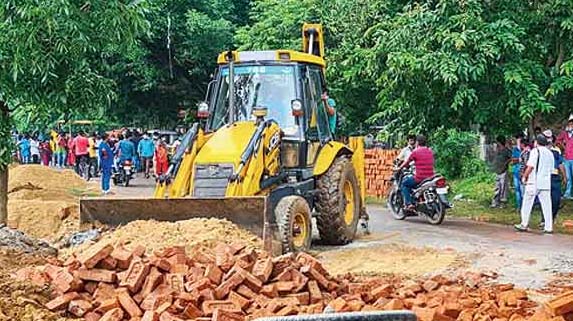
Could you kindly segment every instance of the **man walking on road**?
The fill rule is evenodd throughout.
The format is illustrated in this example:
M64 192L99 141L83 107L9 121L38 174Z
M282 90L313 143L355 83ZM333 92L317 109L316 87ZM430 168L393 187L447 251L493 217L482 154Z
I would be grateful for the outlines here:
M153 141L152 141L147 133L143 135L143 139L139 142L138 147L138 154L141 159L142 164L144 169L145 178L149 178L150 174L151 164L153 159L155 146Z
M508 166L512 156L511 151L507 148L506 144L506 140L504 136L500 136L496 138L497 144L497 152L494 158L493 165L493 169L496 174L494 197L492 198L491 208L496 208L501 206L501 203L506 203L507 201L508 178L507 175Z
M545 223L544 232L549 234L553 232L553 223L551 197L551 174L554 168L554 157L552 152L547 148L548 142L544 135L538 135L536 139L535 148L531 150L528 162L522 180L523 184L525 185L523 202L521 210L521 224L515 225L515 230L524 232L528 230L532 207L536 197L538 197L540 202Z
M569 119L565 130L560 133L556 141L556 145L561 145L564 149L564 165L567 177L567 182L566 189L564 194L564 198L571 199L572 194L573 182L573 114Z
M105 133L102 141L99 146L98 151L99 157L101 161L101 169L102 175L101 179L102 189L103 194L106 195L110 192L110 183L114 158L114 154L109 144L109 134Z

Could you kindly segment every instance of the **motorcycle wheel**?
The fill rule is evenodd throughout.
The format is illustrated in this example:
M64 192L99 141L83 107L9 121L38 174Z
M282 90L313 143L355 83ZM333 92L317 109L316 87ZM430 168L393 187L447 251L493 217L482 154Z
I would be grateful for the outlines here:
M113 183L116 187L118 185L118 181L116 177L113 177Z
M445 217L446 213L446 209L444 204L440 201L436 200L433 205L433 211L434 212L429 215L427 215L427 218L430 224L435 225L440 225L443 221Z
M392 213L393 218L397 220L404 220L407 216L404 211L403 208L403 203L402 196L399 190L393 189L390 193L388 197L388 206L390 209Z

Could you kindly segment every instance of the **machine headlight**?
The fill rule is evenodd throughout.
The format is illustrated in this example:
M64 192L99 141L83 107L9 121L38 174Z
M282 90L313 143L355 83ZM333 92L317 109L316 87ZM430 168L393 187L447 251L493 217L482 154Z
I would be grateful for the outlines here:
M291 105L292 112L293 116L298 117L303 115L303 109L302 102L299 100L292 100Z
M281 143L281 163L284 167L289 168L294 168L299 166L299 151L300 147L298 142L289 142L283 140Z

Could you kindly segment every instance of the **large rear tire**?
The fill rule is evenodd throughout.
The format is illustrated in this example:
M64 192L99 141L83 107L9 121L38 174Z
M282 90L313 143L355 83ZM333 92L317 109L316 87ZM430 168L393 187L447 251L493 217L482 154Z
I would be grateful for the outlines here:
M330 245L342 245L351 242L355 236L360 215L360 209L361 205L359 184L354 169L350 160L347 156L339 156L333 163L326 173L319 177L317 184L318 192L316 203L316 207L318 214L317 219L317 223L322 243Z
M433 209L434 211L433 215L427 215L427 219L430 224L435 225L440 225L443 221L445 217L446 213L446 209L444 204L439 200L436 200L433 205Z
M280 200L275 209L275 215L278 227L283 253L307 251L310 248L312 239L311 220L311 211L307 201L303 197L297 196L287 196Z

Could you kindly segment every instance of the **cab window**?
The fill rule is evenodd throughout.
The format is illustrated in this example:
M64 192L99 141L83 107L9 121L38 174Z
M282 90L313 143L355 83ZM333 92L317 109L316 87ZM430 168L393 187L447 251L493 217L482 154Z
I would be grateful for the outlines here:
M311 140L320 140L321 142L325 142L331 139L331 133L329 127L328 116L326 110L325 102L322 98L322 94L326 91L323 85L322 73L319 68L308 67L307 72L307 84L305 92L307 99L308 111L307 109L308 133L308 138Z

